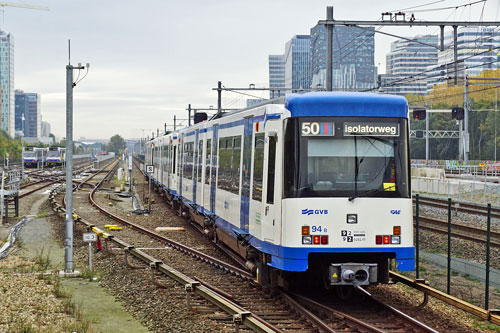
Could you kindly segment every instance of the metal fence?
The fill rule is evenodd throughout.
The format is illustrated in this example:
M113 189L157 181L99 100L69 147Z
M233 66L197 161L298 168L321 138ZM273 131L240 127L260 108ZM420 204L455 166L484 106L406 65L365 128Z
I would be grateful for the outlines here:
M491 228L491 210L492 206L489 202L487 205L487 215L485 244L485 250L484 281L485 285L484 300L484 308L488 311L490 299L490 274L491 268L490 264ZM452 258L452 244L451 240L453 227L452 224L452 212L454 211L455 203L452 198L447 198L447 204L447 241L446 268L447 274L446 291L449 295L451 291L452 259L456 261L456 258ZM421 255L420 242L421 225L420 224L421 217L420 205L421 207L420 199L433 199L431 198L417 194L414 195L415 203L415 212L414 216L415 220L415 239L416 279L419 279L421 271L420 266L420 259Z
M485 204L490 203L497 206L500 206L500 184L491 182L489 179L482 179L478 178L469 180L449 179L445 179L411 176L412 186L412 191L414 195L417 194L426 195L441 198L450 198L461 201L479 202Z

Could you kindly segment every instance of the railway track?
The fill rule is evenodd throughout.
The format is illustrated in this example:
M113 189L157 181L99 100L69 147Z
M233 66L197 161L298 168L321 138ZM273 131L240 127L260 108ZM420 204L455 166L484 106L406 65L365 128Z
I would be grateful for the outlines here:
M468 226L455 223L452 223L452 231L451 233L452 237L468 240L480 243L485 245L486 241L487 232L485 229ZM434 218L427 217L423 216L419 216L419 228L431 231L442 234L448 234L448 222ZM491 237L490 244L495 247L500 247L500 232L491 231L490 233Z
M436 330L420 322L389 305L382 302L374 297L361 287L357 287L357 292L359 296L356 303L342 300L337 298L320 295L309 297L295 294L291 296L301 304L310 309L314 309L315 313L320 313L335 331L354 330L376 332L437 332ZM363 303L362 307L359 306L359 302Z
M328 317L326 321L321 319L298 302L291 296L281 292L279 296L272 296L252 283L253 277L249 272L212 255L206 254L217 251L211 242L205 242L194 248L165 237L137 223L130 222L107 209L95 197L98 187L106 180L104 179L94 187L89 196L90 203L109 218L125 227L120 233L129 243L131 239L134 245L123 246L125 261L130 263L127 258L134 250L145 252L137 257L146 258L156 266L168 262L171 268L175 267L201 284L217 292L227 299L233 300L274 331L319 331L333 332L339 327L354 329L357 325L361 325L362 331L381 332L381 328L369 323L363 324L363 320L357 318L355 326L350 322L348 314L337 309L337 315L335 321ZM98 226L88 224L87 227L103 229L107 221L100 221ZM435 331L421 324L417 332L433 332ZM166 248L171 249L176 249L184 255L169 255L170 250L165 251ZM386 326L381 316L378 325ZM152 238L160 244L151 244L151 237ZM193 257L204 263L193 262ZM108 237L116 242L117 237ZM78 219L83 220L79 212ZM300 319L296 316L300 313ZM140 237L136 232L140 232Z
M481 204L474 204L472 203L452 201L452 210L457 211L484 216L488 215L487 214L487 205ZM419 198L419 204L444 209L448 209L448 200L436 198L422 197L421 195ZM491 207L491 218L500 218L500 207ZM413 198L413 202L415 203L415 198Z

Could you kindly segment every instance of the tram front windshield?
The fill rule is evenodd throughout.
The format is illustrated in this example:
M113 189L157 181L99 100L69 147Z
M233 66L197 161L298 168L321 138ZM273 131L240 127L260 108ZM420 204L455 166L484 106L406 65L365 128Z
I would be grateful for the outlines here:
M364 118L317 117L313 118L289 118L285 124L285 168L284 173L285 197L348 197L352 199L359 197L409 197L408 163L407 120L400 118Z

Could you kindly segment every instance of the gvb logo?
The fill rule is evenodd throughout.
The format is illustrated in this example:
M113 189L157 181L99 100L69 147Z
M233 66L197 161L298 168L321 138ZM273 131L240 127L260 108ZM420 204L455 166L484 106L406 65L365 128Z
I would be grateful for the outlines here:
M317 210L307 209L303 209L302 211L302 215L324 215L328 214L328 210Z
M393 215L400 215L401 214L401 210L392 210L389 212Z

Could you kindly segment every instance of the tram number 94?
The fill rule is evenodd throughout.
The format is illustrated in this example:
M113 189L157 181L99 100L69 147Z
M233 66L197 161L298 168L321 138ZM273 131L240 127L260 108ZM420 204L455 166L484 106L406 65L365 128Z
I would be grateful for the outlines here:
M311 226L311 231L312 233L321 232L327 232L327 228L325 228L321 226Z

